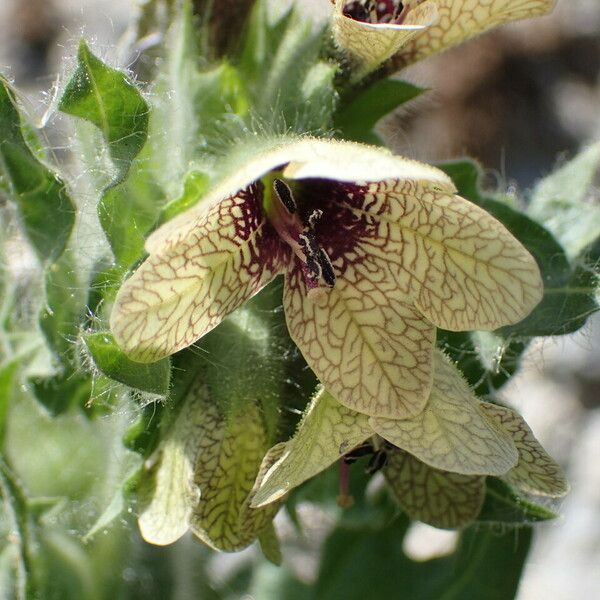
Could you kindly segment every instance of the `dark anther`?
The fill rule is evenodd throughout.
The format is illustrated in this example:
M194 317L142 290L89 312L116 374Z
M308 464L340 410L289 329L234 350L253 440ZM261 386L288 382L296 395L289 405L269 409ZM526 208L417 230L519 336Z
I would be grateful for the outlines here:
M366 474L373 474L385 466L387 462L387 453L385 447L376 450L372 443L368 442L363 443L344 455L343 459L346 464L352 464L362 457L371 456L365 470Z
M289 186L283 181L279 179L274 179L273 183L273 187L275 192L282 203L290 214L295 214L297 211L297 207L291 190Z
M387 453L382 449L374 453L370 459L364 471L368 474L374 474L385 466L387 462Z
M331 287L335 285L336 280L336 276L330 259L326 252L321 248L319 250L318 261L320 265L321 269L321 274L325 283Z
M308 223L310 228L313 230L316 224L322 216L323 215L323 211L319 209L314 209L308 218Z
M299 241L306 258L306 267L313 278L317 280L320 278L322 270L319 259L320 249L315 238L314 234L306 230L304 233L299 235Z
M375 450L372 444L368 442L365 442L344 455L343 459L345 463L350 464L354 463L355 461L364 456L372 455L375 451Z

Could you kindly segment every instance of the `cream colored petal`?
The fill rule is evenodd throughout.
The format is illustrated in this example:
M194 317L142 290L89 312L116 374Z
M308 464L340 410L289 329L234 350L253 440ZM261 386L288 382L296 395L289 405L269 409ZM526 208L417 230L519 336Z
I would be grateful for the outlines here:
M510 433L519 453L519 463L501 478L506 482L525 493L558 498L568 494L569 486L561 467L550 457L539 443L522 417L508 408L483 402L482 407L492 420Z
M332 22L332 31L335 43L341 49L348 52L356 63L357 77L362 76L377 68L381 64L395 54L413 38L437 21L438 17L435 1L429 0L411 10L402 24L375 24L358 21L344 15L343 10L349 0L336 0Z
M189 528L189 520L192 508L198 500L200 492L193 482L194 466L199 455L207 451L213 443L218 443L223 430L218 427L220 419L216 406L209 400L207 388L199 385L191 393L185 401L178 416L159 447L157 462L149 466L149 471L144 478L148 478L143 487L148 487L147 493L141 493L141 507L138 522L142 537L149 543L160 545L171 544L181 537Z
M529 314L542 298L543 286L538 266L534 259L500 222L476 205L458 196L442 192L418 182L389 180L363 186L362 193L356 193L346 201L355 213L377 225L379 234L372 235L361 243L363 251L387 262L402 290L410 295L419 311L436 326L455 331L478 329L490 330L520 321Z
M111 314L110 325L118 343L131 358L140 362L153 362L190 345L221 322L222 319L259 291L281 271L288 258L288 251L263 216L260 194L256 186L252 186L208 209L192 231L177 244L169 247L162 253L152 254L123 285L119 291Z
M404 299L389 271L375 267L367 256L359 256L332 288L323 289L320 295L309 294L301 272L297 270L286 277L283 301L290 335L301 351L307 362L322 382L341 403L354 410L371 415L392 418L405 418L419 413L427 401L431 384L431 366L435 329Z
M285 177L294 179L321 178L347 182L361 181L377 181L389 178L427 181L451 193L457 191L451 179L439 169L416 161L393 155L389 150L351 142L303 137L305 138L284 138L264 147L240 146L239 157L231 160L233 174L225 178L207 194L200 203L165 224L151 235L146 242L146 249L149 254L163 254L174 248L187 244L187 240L204 222L207 211L227 198L246 188L274 169L285 167L284 172Z
M370 417L370 422L375 432L396 446L412 454L430 466L441 470L468 475L503 475L516 465L518 456L512 437L501 427L490 421L456 366L440 351L435 350L434 355L434 379L430 397L425 409L415 417L403 420L394 420Z
M200 497L190 517L190 526L194 534L210 547L224 551L237 551L252 543L273 518L278 509L277 504L263 509L248 509L247 500L252 490L260 465L268 445L264 423L259 409L254 403L248 403L243 411L220 422L214 430L223 430L223 435L216 439L198 455L194 475L194 483L200 491Z
M551 11L555 4L555 0L435 0L439 17L435 25L428 28L414 37L405 45L394 59L394 63L397 68L401 68L426 57L461 43L484 32L493 27L509 22L545 14Z
M462 528L473 522L478 516L484 501L486 490L485 477L477 475L466 475L438 470L430 467L404 451L389 452L384 470L385 477L404 511L412 518L436 527L448 529Z
M322 388L311 402L304 415L296 433L285 445L284 453L267 472L251 502L251 506L259 507L273 502L281 498L290 490L327 468L347 452L372 435L367 416L348 409L336 401L326 390ZM281 446L275 446L275 453L281 452Z

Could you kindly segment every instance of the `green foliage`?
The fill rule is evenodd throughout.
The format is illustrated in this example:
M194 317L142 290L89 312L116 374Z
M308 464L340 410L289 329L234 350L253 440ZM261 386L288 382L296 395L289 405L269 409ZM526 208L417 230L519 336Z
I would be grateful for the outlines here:
M47 167L31 148L29 143L39 144L33 131L29 129L20 113L15 94L6 80L0 76L0 191L8 197L17 206L24 230L39 258L43 262L54 260L62 253L66 245L75 221L75 208L64 183L57 173Z
M563 245L569 258L574 259L587 247L600 237L600 204L593 197L592 186L600 171L600 142L588 147L574 158L537 183L532 193L528 214L549 229Z
M558 514L541 505L519 496L507 485L498 479L488 477L485 501L477 520L481 522L511 524L520 525L533 523L557 518Z
M83 39L79 46L77 67L64 91L59 104L59 109L66 113L89 121L100 129L115 168L113 185L123 180L127 173L133 159L138 155L146 140L148 119L148 105L140 93L121 71L110 68L91 53Z
M26 600L36 595L36 586L32 575L31 538L31 524L27 509L25 496L13 473L4 460L0 458L0 495L4 510L3 516L6 523L6 528L12 537L12 545L4 549L4 553L12 550L12 565L4 563L4 570L9 572L2 574L2 578L7 584L7 591L17 600Z
M12 397L16 380L19 363L19 359L15 359L0 366L0 447L4 440L6 416L7 416L8 407Z
M170 362L168 358L149 364L141 364L131 361L119 348L110 332L99 332L88 334L84 334L83 338L95 366L105 375L109 378L124 384L134 389L160 396L166 396L169 390L170 378L171 373Z
M195 205L207 191L209 186L209 177L206 173L198 171L192 171L187 174L184 181L182 194L177 198L169 202L163 209L159 217L159 226L181 213Z
M119 184L106 190L103 195L98 205L99 219L114 255L117 265L124 270L143 256L145 236L156 222L164 196L163 192L154 179L152 173L148 172L143 163L138 162L131 170L129 176Z
M45 274L45 303L40 316L40 326L49 346L59 361L65 365L72 363L73 343L78 333L81 316L85 302L82 285L72 253L64 254L58 261L47 268Z
M336 528L326 541L321 566L314 593L309 593L306 598L321 598L350 600L368 597L375 598L394 598L401 589L403 598L418 600L444 600L470 598L481 598L503 600L514 597L522 568L531 541L531 533L529 529L510 530L503 533L473 528L462 534L456 551L448 556L420 562L410 560L403 551L403 542L409 522L403 517L382 530Z
M289 129L303 133L328 130L331 126L336 100L333 80L338 67L334 64L319 60L319 54L325 31L321 29L313 32L313 25L303 17L299 8L293 7L281 16L274 16L272 8L266 0L258 0L249 21L245 42L236 64L243 78L252 106L268 133L283 133Z
M404 81L389 78L377 80L349 98L345 98L339 110L335 116L335 126L340 132L342 138L379 145L382 143L379 137L373 130L376 125L382 118L391 113L403 104L417 97L426 90Z

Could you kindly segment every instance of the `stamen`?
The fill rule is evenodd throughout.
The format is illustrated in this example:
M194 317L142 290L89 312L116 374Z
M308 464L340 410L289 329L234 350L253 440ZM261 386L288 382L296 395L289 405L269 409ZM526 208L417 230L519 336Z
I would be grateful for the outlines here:
M319 262L321 269L321 273L322 277L326 284L332 287L336 284L336 277L334 269L330 259L327 253L320 247L319 258Z
M364 471L368 474L373 474L383 468L387 463L387 452L382 449L375 452L370 459Z
M314 209L316 210L313 210L308 219L308 223L310 228L313 229L318 221L319 221L323 214L323 211L319 209Z
M266 207L267 216L282 239L289 244L293 251L304 264L304 271L309 290L312 296L319 293L325 288L332 288L336 282L336 277L332 263L328 255L318 242L315 229L324 212L319 209L313 209L308 216L301 216L298 211L298 207L291 188L283 179L274 178L272 184L272 201Z
M322 272L322 267L319 258L320 252L320 248L313 233L305 229L305 232L299 235L299 242L306 258L305 261L307 268L311 276L316 280L320 279Z
M291 190L289 186L285 182L280 179L273 179L273 187L274 191L282 203L290 214L295 214L297 211L297 206Z
M362 457L372 455L375 451L373 444L367 441L351 450L343 456L343 460L348 464L353 464L357 460Z

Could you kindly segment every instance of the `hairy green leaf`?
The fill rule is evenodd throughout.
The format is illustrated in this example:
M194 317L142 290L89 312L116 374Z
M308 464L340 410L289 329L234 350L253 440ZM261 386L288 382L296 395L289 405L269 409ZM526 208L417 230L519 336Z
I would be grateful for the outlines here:
M31 149L26 139L36 142L33 131L27 129L23 118L19 112L15 94L5 79L0 76L0 191L16 204L26 234L42 263L54 260L62 253L66 245L75 221L75 208L62 179L42 162Z
M476 521L493 523L516 524L526 524L555 519L560 515L545 507L519 496L510 486L495 478L488 478L486 484L486 495L482 509Z
M209 186L209 177L206 173L198 171L191 171L185 178L182 194L177 198L169 202L163 209L159 218L159 224L162 224L195 205L207 191Z
M593 183L600 174L600 141L583 150L574 158L537 183L532 193L528 211L529 215L544 224L560 241L570 258L576 257L584 248L600 236L600 201L592 192Z
M246 37L237 65L244 79L252 104L269 129L274 132L292 129L305 132L330 128L336 101L333 79L337 69L336 65L319 61L319 54L325 32L322 27L314 31L311 23L303 15L300 8L294 7L280 16L275 16L271 5L266 0L259 0L254 7L250 20Z
M65 89L59 103L59 109L63 112L89 121L99 128L103 136L115 168L112 185L117 184L125 178L132 162L146 142L149 113L148 105L139 91L124 73L108 66L92 54L83 39L79 46L77 67Z
M370 143L380 143L378 136L372 131L380 120L403 104L422 94L425 90L407 82L396 79L380 79L360 91L344 104L336 114L335 121L335 126L341 133L343 138Z
M143 256L145 236L156 222L164 196L162 189L156 182L144 163L134 165L129 172L128 176L119 184L106 190L98 205L98 215L116 261L121 269L121 273Z
M50 414L55 416L63 413L73 406L84 406L90 399L92 392L92 382L86 374L69 369L50 377L33 377L29 380L35 397L38 401Z
M153 394L164 396L168 394L170 382L170 360L166 358L154 363L146 364L137 363L128 358L119 348L110 332L99 332L90 334L85 334L83 338L96 367L105 375L111 379L118 381L132 388Z
M79 331L79 325L85 309L85 295L78 275L78 271L71 252L69 251L62 256L58 261L47 268L45 274L45 302L40 315L40 326L50 348L62 364L68 365L72 362L74 343Z

